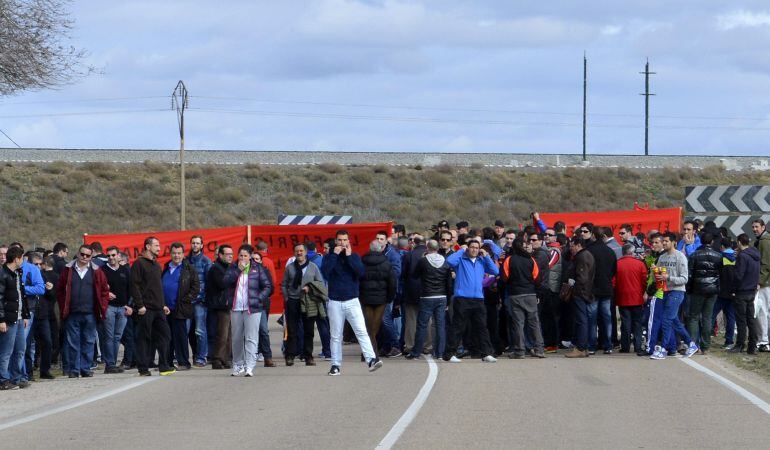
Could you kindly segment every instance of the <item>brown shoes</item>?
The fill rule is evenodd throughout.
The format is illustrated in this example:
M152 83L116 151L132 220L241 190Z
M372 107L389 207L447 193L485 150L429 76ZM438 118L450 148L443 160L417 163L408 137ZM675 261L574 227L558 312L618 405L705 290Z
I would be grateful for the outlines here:
M306 357L305 361L305 365L308 366L315 366L316 364L313 357Z
M579 350L579 349L575 347L569 353L565 354L565 357L570 358L584 358L588 357L588 352L583 350Z
M264 367L276 367L276 366L272 359L267 359L267 357L264 361Z

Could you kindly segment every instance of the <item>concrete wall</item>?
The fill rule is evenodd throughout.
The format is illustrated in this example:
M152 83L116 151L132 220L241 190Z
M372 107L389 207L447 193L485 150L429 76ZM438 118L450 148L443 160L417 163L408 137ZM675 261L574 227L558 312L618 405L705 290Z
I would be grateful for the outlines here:
M373 165L377 164L413 166L419 164L423 166L434 166L442 164L457 165L479 164L492 167L526 167L537 168L560 167L618 167L641 168L682 167L701 168L721 164L730 170L770 170L770 157L718 156L676 156L590 155L587 162L583 162L580 155L491 153L394 153L275 151L185 151L185 161L192 164L208 163L221 164L250 164L307 165L325 163L336 163L344 165ZM50 162L54 161L135 163L147 160L171 163L179 163L179 151L155 150L50 149L0 149L0 161L17 162Z

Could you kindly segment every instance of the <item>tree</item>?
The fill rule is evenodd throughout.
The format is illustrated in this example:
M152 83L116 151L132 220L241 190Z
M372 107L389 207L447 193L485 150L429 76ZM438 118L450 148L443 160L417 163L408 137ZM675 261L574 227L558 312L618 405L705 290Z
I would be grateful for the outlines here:
M91 72L93 68L84 64L86 51L68 44L73 23L66 9L69 0L0 0L0 96L10 95L21 91L50 88L70 83Z

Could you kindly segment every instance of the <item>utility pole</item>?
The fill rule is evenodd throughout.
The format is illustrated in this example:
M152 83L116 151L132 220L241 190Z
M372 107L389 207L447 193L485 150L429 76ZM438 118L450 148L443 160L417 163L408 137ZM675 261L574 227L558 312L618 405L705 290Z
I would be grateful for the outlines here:
M587 114L587 59L584 51L583 66L583 111L582 134L582 147L583 161L587 161L586 138Z
M645 75L645 93L639 95L645 96L645 131L644 148L644 152L645 156L649 156L649 149L648 145L649 141L649 97L655 95L649 92L649 76L655 74L655 72L649 72L649 61L647 59L644 72L638 72Z
M176 110L177 114L180 139L180 201L181 205L180 218L181 231L186 229L186 216L185 193L185 175L184 152L184 113L188 106L188 92L183 81L180 80L172 93L172 109Z

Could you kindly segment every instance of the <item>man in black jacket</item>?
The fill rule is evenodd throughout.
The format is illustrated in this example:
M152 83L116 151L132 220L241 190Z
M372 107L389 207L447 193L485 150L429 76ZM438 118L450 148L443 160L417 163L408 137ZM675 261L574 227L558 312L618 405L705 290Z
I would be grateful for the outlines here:
M362 257L362 262L364 266L364 276L360 279L359 298L363 310L366 327L373 349L379 349L376 337L379 332L384 312L387 305L394 298L396 290L396 275L393 271L388 256L384 253L385 247L381 240L375 240L370 243L370 252Z
M599 330L599 340L598 344L602 346L605 354L612 354L613 349L612 334L614 328L612 320L612 298L614 291L612 282L617 269L617 258L615 252L606 245L603 240L605 231L603 227L593 227L593 240L586 249L594 256L595 266L595 274L593 286L593 293L596 301L597 313L589 324L589 354L593 354L597 349L597 319Z
M734 305L736 313L737 337L734 345L730 352L735 353L743 352L748 328L748 344L745 348L746 353L750 355L756 354L756 348L758 327L754 309L754 301L759 282L760 262L760 252L752 245L749 236L745 234L740 234L737 239L738 253L735 264Z
M687 313L687 328L692 339L698 343L702 353L706 353L710 345L713 326L712 317L715 302L720 289L720 272L723 266L722 255L712 248L714 238L711 233L703 233L700 237L701 245L688 259L688 295L689 307ZM696 339L700 334L700 342Z
M409 354L414 346L414 341L416 332L417 320L420 308L421 283L419 277L415 273L417 265L420 260L426 252L426 246L421 235L417 234L413 237L415 247L404 256L402 268L403 285L404 293L401 307L404 323L404 334L403 338L404 344L404 355ZM425 346L429 352L432 348L432 340L429 332Z
M533 340L533 356L545 359L543 338L538 313L537 286L542 278L539 267L532 255L532 241L526 242L521 238L516 238L513 243L513 253L505 262L506 266L503 273L507 275L507 297L504 302L513 323L513 351L509 354L509 358L518 359L524 358L525 346L525 324L529 335Z
M434 344L434 353L437 358L443 355L446 345L446 331L445 320L448 297L453 290L453 281L450 268L445 259L439 252L441 246L436 240L431 240L427 243L425 255L419 260L415 269L415 274L420 280L421 287L419 304L420 308L414 342L411 352L406 355L406 359L414 359L419 357L423 350L425 340L429 330L429 324L431 317L437 328L436 342Z
M24 338L24 329L27 327L30 315L25 298L24 286L21 267L22 263L23 250L18 247L12 247L8 249L6 262L0 269L0 390L11 390L20 388L23 383L16 384L12 383L13 378L20 378L23 370L24 356L26 345ZM29 386L28 382L24 382L23 387Z
M187 321L194 316L193 301L197 300L200 290L200 283L197 270L189 261L184 258L184 245L178 242L173 242L170 247L171 259L166 265L162 274L165 304L169 309L168 320L171 331L171 341L168 351L168 358L169 366L173 366L173 360L176 359L179 370L189 370L191 366L189 354Z
M231 350L230 309L232 305L232 299L227 298L225 285L223 281L226 272L233 260L234 251L231 246L224 244L219 246L216 259L207 273L206 278L206 304L209 310L207 315L209 346L212 351L212 369L218 370L232 368Z
M586 249L587 240L579 236L573 236L570 249L573 256L568 282L572 288L572 296L571 301L573 306L575 326L573 351L564 355L569 358L582 358L590 356L588 348L591 332L589 325L593 319L595 324L596 306L593 291L593 285L595 277L595 260L591 253ZM581 235L585 236L589 234L588 228L581 227Z

